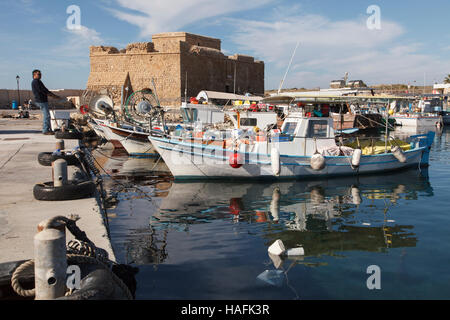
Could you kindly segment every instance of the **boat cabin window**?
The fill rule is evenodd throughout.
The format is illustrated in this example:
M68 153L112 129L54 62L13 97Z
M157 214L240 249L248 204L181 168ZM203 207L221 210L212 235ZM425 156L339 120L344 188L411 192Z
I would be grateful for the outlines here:
M240 121L240 125L243 126L257 126L257 119L255 118L242 118L241 116ZM233 116L237 121L237 115L233 115Z
M240 121L240 125L243 126L257 126L257 119L255 118L241 118Z
M328 129L328 122L324 120L310 120L308 124L308 128L307 135L308 138L319 137L327 137Z
M287 122L284 127L283 132L283 134L292 135L294 135L295 134L295 130L297 126L297 122Z
M182 113L183 121L184 123L188 123L195 122L197 118L198 114L198 110L195 108L183 108L184 113L183 111Z

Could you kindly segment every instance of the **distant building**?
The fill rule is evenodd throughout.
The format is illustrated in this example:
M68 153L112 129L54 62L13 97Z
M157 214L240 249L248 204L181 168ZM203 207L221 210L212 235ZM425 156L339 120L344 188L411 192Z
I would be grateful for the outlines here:
M167 106L179 106L184 99L187 84L187 97L195 97L200 91L205 90L242 94L247 93L258 95L264 95L264 62L256 60L249 56L236 54L232 56L226 56L221 51L221 40L182 32L154 34L151 42L132 43L120 51L115 47L97 46L90 47L90 62L91 68L87 88L93 90L109 89L115 104L120 104L122 86L128 87L125 96L142 89L152 88L152 79L154 79L158 96L162 105Z
M347 87L354 88L365 88L368 86L361 80L350 80L352 81L348 81L347 86Z
M441 94L445 95L450 94L450 84L435 84L433 87L433 94Z
M345 80L334 80L330 82L330 88L335 89L344 88L346 85Z

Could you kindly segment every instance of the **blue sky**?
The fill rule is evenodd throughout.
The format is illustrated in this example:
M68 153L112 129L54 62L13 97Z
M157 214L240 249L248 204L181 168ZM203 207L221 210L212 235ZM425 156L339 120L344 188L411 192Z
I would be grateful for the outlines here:
M390 83L415 83L422 86L425 78L427 84L442 81L445 75L450 73L450 0L425 1L359 0L334 1L330 0L254 0L250 1L234 0L223 1L199 0L102 0L98 1L0 0L0 88L16 88L16 74L21 77L21 87L26 89L30 87L31 72L35 67L42 70L44 83L50 88L85 88L89 72L89 45L110 45L122 48L131 42L150 41L153 33L176 31L185 31L222 39L222 50L227 54L238 53L252 55L266 62L266 89L277 88L284 73L296 44L300 44L283 87L328 87L329 80L342 78L345 72L350 72L350 79L363 79L369 84ZM81 10L81 30L68 30L65 23L69 16L65 11L69 5L78 5ZM369 16L366 11L370 5L378 5L381 11L381 30L368 30L366 22Z

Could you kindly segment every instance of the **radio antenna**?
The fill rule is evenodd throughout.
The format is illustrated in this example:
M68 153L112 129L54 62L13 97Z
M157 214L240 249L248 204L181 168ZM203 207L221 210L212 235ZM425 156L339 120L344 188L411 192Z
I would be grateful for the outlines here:
M278 94L280 94L281 90L288 73L294 57L297 49L300 43L300 41L299 41L296 46L293 53L289 63L288 67L284 76L281 82L278 90Z

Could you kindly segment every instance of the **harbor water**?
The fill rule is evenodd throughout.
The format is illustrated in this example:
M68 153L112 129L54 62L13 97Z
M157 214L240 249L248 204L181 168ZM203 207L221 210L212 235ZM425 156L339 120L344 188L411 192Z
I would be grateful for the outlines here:
M103 150L97 154L97 160L113 179L107 179L107 188L119 200L108 212L112 243L118 262L138 266L136 299L413 299L450 299L450 275L447 271L450 260L450 204L450 128L446 128L436 134L430 157L431 166L427 169L415 168L392 174L330 179L317 181L291 181L275 183L253 182L175 182L161 159L134 159L120 153ZM282 240L286 248L304 247L304 256L290 257L268 257L268 247L278 239ZM380 270L380 289L368 290L368 267L376 265ZM414 134L399 130L398 136Z

